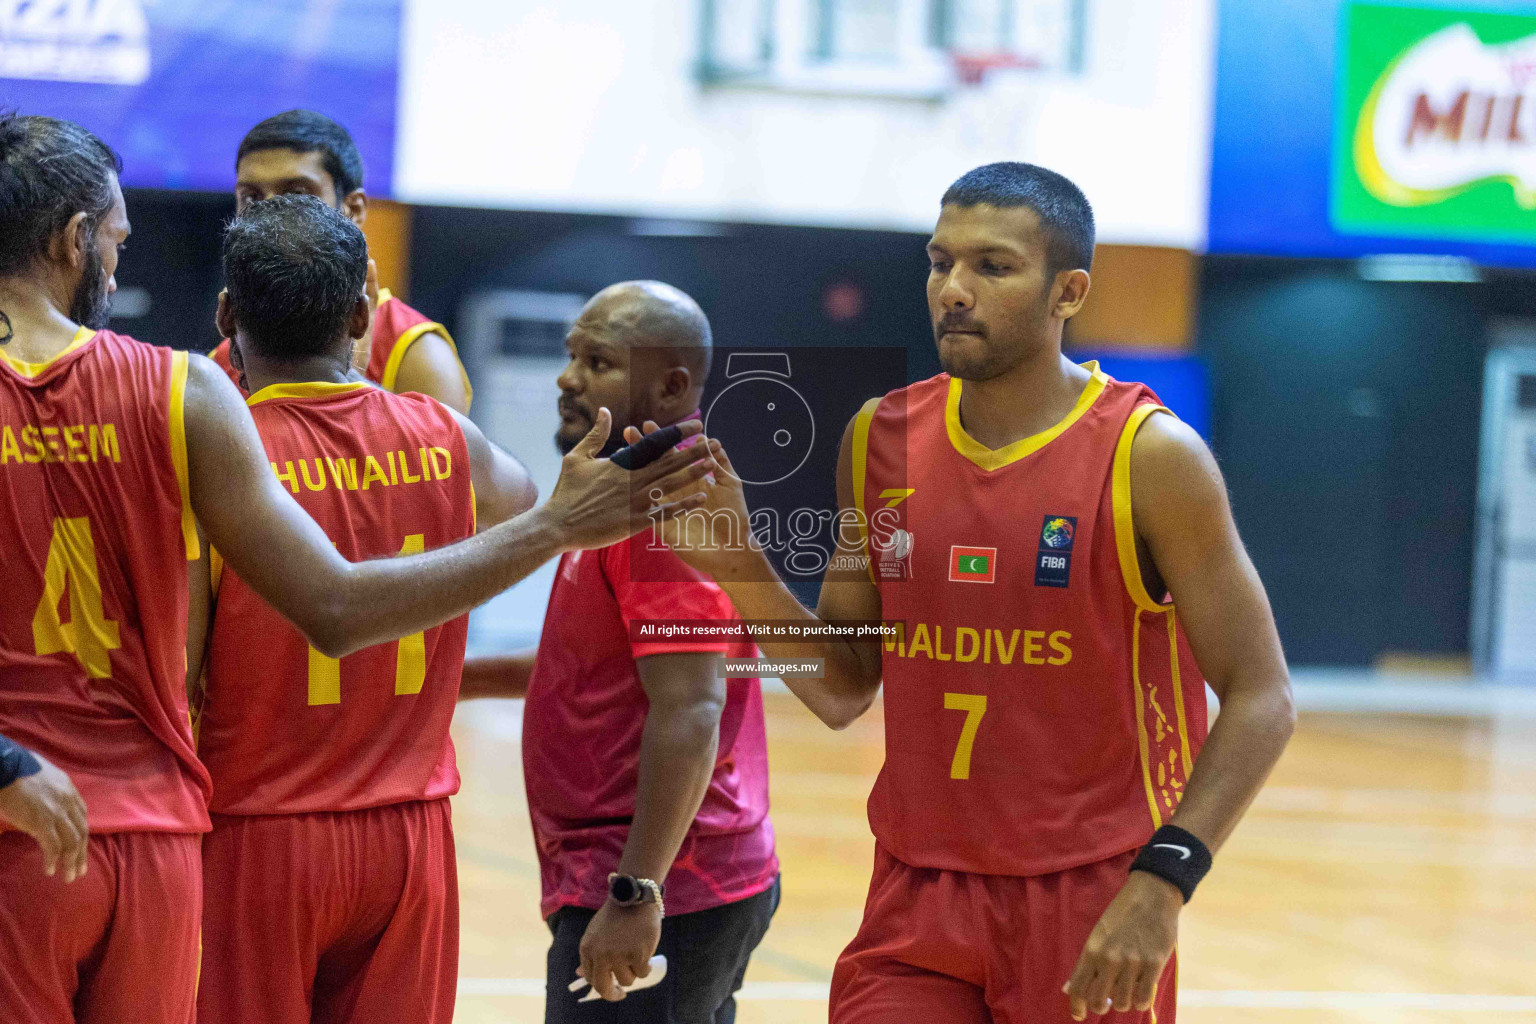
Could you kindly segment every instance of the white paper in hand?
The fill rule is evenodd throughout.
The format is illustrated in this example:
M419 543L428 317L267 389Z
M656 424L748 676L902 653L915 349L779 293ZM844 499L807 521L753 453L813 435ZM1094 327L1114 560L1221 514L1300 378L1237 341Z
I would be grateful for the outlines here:
M665 978L667 971L667 958L659 953L649 961L651 971L647 977L639 978L631 985L622 987L622 992L631 993L658 985ZM587 979L579 977L567 987L573 994L590 985ZM577 1002L587 1002L601 999L599 993L593 988Z

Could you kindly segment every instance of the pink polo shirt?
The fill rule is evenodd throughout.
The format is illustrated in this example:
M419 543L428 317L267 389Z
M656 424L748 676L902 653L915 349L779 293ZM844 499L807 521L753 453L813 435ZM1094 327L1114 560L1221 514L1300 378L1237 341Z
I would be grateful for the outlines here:
M543 917L565 906L600 907L607 897L607 875L617 868L635 809L641 739L649 704L638 673L637 658L668 653L718 651L736 659L760 656L752 642L632 642L630 624L637 621L691 619L735 620L737 616L729 599L715 583L686 566L648 531L609 547L563 555L553 586L524 712L523 749L526 786L541 870ZM769 816L768 766L761 691L758 678L729 678L716 763L706 795L665 883L668 915L690 913L745 899L770 888L779 871Z

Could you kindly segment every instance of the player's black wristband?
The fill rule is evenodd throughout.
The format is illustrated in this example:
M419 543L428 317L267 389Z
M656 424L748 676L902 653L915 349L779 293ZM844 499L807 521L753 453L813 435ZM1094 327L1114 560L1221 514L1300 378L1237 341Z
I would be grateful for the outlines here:
M0 788L4 788L18 779L32 775L41 770L41 764L32 752L0 735Z
M1142 848L1131 865L1130 871L1142 870L1164 879L1179 889L1187 903L1199 883L1212 867L1212 855L1202 841L1188 831L1172 825L1164 825L1155 832L1150 842Z

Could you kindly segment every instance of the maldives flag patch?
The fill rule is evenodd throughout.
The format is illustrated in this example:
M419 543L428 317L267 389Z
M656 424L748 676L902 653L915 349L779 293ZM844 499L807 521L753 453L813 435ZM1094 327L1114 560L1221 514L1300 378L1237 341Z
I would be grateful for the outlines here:
M949 567L949 580L955 582L964 582L995 583L997 549L993 547L980 547L952 545Z

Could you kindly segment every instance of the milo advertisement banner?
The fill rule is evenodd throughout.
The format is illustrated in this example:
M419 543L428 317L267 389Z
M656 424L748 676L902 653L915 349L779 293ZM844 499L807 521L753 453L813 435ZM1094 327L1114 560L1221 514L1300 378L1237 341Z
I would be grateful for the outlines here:
M1356 3L1345 7L1341 25L1339 90L1329 208L1332 227L1342 233L1536 244L1536 17L1433 7Z

